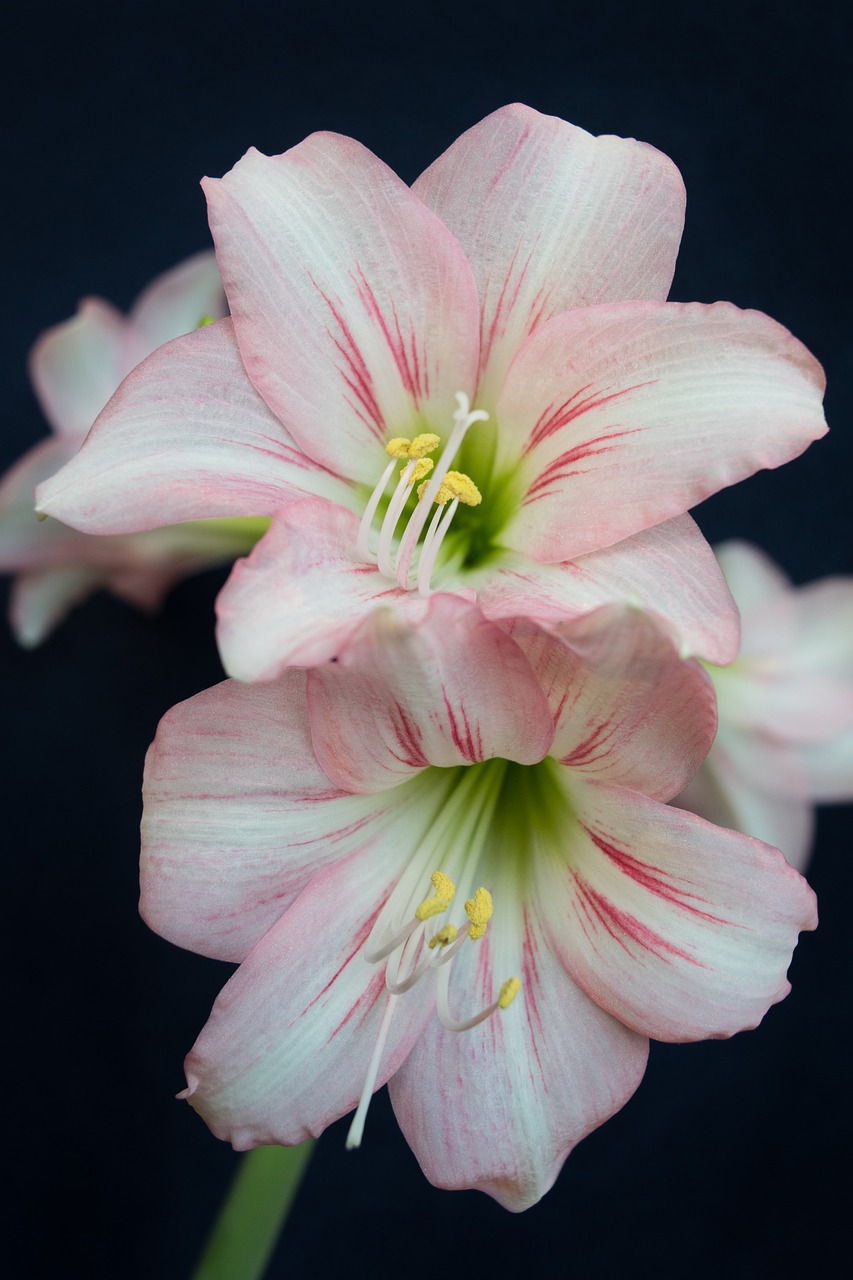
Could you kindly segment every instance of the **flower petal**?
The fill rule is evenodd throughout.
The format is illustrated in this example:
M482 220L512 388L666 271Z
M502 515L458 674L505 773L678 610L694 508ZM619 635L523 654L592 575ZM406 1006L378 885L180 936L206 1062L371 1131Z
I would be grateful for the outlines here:
M258 396L244 371L229 319L186 335L159 349L128 377L94 427L77 457L38 490L39 509L90 533L133 532L197 518L270 515L287 497L320 491L339 500L346 497L347 487L304 456Z
M205 320L222 318L226 313L225 296L214 253L209 251L194 255L171 270L157 277L141 294L132 308L129 319L135 329L146 341L146 355L173 338L193 331Z
M378 912L402 864L400 850L387 845L382 857L376 849L349 857L317 875L282 918L257 945L220 994L207 1023L186 1061L187 1097L218 1137L228 1140L239 1150L265 1144L290 1145L320 1133L327 1125L356 1107L389 1002L394 1002L376 1086L380 1087L405 1059L433 1010L432 985L421 982L403 997L392 998L386 990L382 968L370 968L361 951Z
M390 1096L402 1130L430 1181L445 1189L476 1187L514 1212L534 1204L550 1188L571 1148L624 1104L636 1088L645 1070L648 1042L603 1011L572 982L561 965L535 907L522 912L513 901L512 873L492 883L497 913L484 940L463 947L451 966L450 1001L453 1017L467 1017L493 1002L504 980L516 974L523 984L512 1005L470 1030L459 1033L448 1030L435 1018L430 1020L408 1059L389 1083Z
M509 629L533 667L549 699L556 725L551 755L577 774L637 790L665 802L682 790L709 751L716 731L715 695L712 684L698 662L681 660L671 639L650 616L626 606L607 606L558 628L552 636L523 620Z
M255 387L311 457L340 474L373 485L379 477L387 437L425 430L419 420L451 426L456 391L473 391L478 357L478 305L472 273L455 238L390 169L357 142L334 134L315 134L283 155L267 157L252 149L222 180L204 180L217 253L244 362Z
M228 960L242 960L321 868L376 839L370 824L382 805L342 794L319 768L310 739L303 672L293 671L277 684L260 687L227 681L175 707L163 718L146 761L142 831L141 912L151 927L166 938L196 952Z
M559 562L599 549L684 511L714 492L765 467L775 467L792 458L826 431L821 406L824 379L819 364L786 330L762 314L719 302L713 305L633 302L577 310L549 321L527 341L512 364L498 405L500 466L519 469L517 482L526 491L519 510L503 532L504 541L536 559Z
M814 837L814 808L804 797L807 789L806 774L795 750L786 744L775 743L758 736L737 735L738 741L733 741L734 735L722 729L711 752L687 787L673 802L679 808L685 809L719 826L730 828L756 838L779 849L794 868L802 872L807 865ZM851 767L849 784L853 792L853 771ZM745 773L741 766L748 763L749 772Z
M74 437L80 442L127 372L147 353L121 313L107 302L95 297L83 301L74 317L47 330L36 342L29 356L30 376L44 414L57 433Z
M730 662L738 652L739 630L737 610L713 553L693 520L685 515L662 523L604 549L563 564L541 564L517 552L514 558L509 552L478 593L478 603L489 618L528 616L544 626L571 618L605 604L627 602L661 617L676 630L686 651L720 664Z
M292 665L313 666L336 657L373 607L391 603L413 622L425 614L427 600L413 592L403 592L373 566L356 559L357 517L340 506L318 499L288 503L275 517L270 530L247 559L238 563L217 600L218 642L225 670L241 680L270 680Z
M725 1036L756 1026L771 1005L784 998L790 988L785 975L799 931L816 927L815 896L777 850L748 837L719 828L689 814L611 785L574 778L567 801L578 822L566 847L536 879L537 893L553 933L553 941L569 973L594 1000L626 1024L656 1039L680 1041Z
M16 579L12 589L9 608L9 620L16 639L24 648L33 648L39 645L64 618L72 608L103 584L102 574L96 567L84 564L71 564L22 573Z
M525 338L544 321L564 311L597 303L639 298L665 300L671 283L684 219L685 190L676 166L663 154L647 145L630 139L592 136L580 128L516 103L496 111L460 137L414 184L414 192L439 215L459 240L473 268L483 306L480 402L492 408L511 359Z
M432 595L424 621L411 627L392 609L375 611L351 640L338 662L309 672L308 695L314 748L325 773L347 791L381 791L429 765L451 767L499 757L527 764L538 762L548 753L553 737L553 720L538 680L518 646L494 624L487 622L476 607L451 595Z

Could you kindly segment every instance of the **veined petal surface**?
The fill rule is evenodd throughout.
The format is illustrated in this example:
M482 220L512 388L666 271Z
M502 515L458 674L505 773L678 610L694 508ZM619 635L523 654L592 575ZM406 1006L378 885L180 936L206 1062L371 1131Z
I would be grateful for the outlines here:
M677 168L665 155L644 143L610 136L596 137L564 121L516 103L496 111L462 135L416 182L413 189L442 219L459 240L473 268L482 304L481 377L477 403L493 409L508 365L525 338L553 315L594 304L640 298L664 301L671 283L684 220L685 193Z
M451 424L456 392L474 392L479 347L478 302L472 272L456 240L442 223L389 168L353 139L321 132L281 155L269 158L253 149L221 180L205 180L212 232L244 363L254 385L309 456L340 475L373 485L388 437Z
M215 255L211 250L195 255L155 279L139 296L130 313L129 320L138 333L144 336L147 343L146 355L175 337L194 331L202 322L220 318L226 314L225 297Z
M814 894L778 851L754 839L712 825L692 815L606 783L573 779L568 803L575 818L563 855L537 871L537 888L559 953L569 973L594 1000L626 1024L655 1039L677 1041L726 1036L756 1026L772 1004L784 998L790 988L785 975L799 931L813 929L817 922Z
M411 627L393 610L377 610L366 620L337 663L315 668L309 673L308 694L314 747L324 772L347 791L381 791L429 765L444 767L471 764L498 757L529 765L542 759L551 747L554 729L548 703L530 664L514 641L470 603L449 595L431 596L423 623Z
M253 388L243 368L230 320L224 319L168 343L143 362L122 384L74 460L38 490L39 509L89 533L111 534L149 529L186 520L227 516L268 516L289 497L319 492L340 501L348 498L347 486L304 455Z
M498 407L499 449L506 467L518 466L525 495L520 508L503 532L505 542L542 561L563 561L594 551L685 511L719 489L766 467L774 467L796 456L826 431L821 405L824 382L821 366L788 331L764 315L719 302L712 305L629 302L579 310L552 319L529 338L511 365Z
M36 342L29 356L30 377L43 411L55 432L72 437L79 444L125 375L147 352L122 315L115 307L97 297L83 300L75 317L46 330Z

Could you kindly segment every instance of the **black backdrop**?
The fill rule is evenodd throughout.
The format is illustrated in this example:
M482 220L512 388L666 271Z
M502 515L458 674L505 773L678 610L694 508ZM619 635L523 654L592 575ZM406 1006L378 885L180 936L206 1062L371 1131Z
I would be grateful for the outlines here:
M760 542L799 581L852 570L851 542L850 105L850 27L844 3L646 3L448 2L305 7L302 3L80 3L58 10L36 5L9 27L2 80L8 136L4 152L3 432L0 462L6 465L45 432L24 372L27 348L42 329L72 314L81 296L98 293L125 307L152 276L208 243L199 177L224 173L251 144L275 154L319 127L354 134L411 181L463 128L515 98L592 130L638 136L673 156L688 183L688 222L673 297L760 307L788 325L827 366L830 436L798 461L707 502L697 516L712 541L736 534ZM78 611L40 651L24 654L0 634L4 719L5 983L6 1066L4 1162L21 1201L1 1252L13 1251L12 1274L177 1279L187 1276L236 1160L173 1095L182 1084L181 1062L226 974L225 967L179 951L148 933L136 916L136 852L142 755L168 706L219 679L211 610L221 576L210 573L177 588L159 619L145 619L103 595ZM515 1218L478 1193L442 1194L426 1185L380 1094L360 1153L344 1152L345 1121L324 1135L270 1274L274 1276L379 1275L400 1267L417 1280L463 1266L501 1276L524 1271L606 1278L630 1269L666 1277L827 1275L847 1247L849 1157L851 809L823 812L811 875L823 911L820 931L802 940L792 970L794 993L753 1033L706 1045L654 1047L646 1082L624 1111L580 1146L542 1204Z

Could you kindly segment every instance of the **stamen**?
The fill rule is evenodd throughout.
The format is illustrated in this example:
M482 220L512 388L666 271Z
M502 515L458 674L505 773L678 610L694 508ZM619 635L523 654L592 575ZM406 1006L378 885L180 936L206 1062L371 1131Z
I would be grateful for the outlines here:
M448 997L449 971L445 969L438 974L437 1013L442 1024L446 1029L458 1033L467 1031L485 1021L499 1010L508 1009L521 987L521 981L516 977L511 977L501 985L498 997L493 1003L471 1018L461 1021L454 1020L450 1015Z
M446 910L451 904L455 896L455 886L452 880L442 872L436 870L430 878L435 892L420 904L415 912L416 920L424 921Z
M482 410L470 411L470 401L465 393L457 392L456 397L458 407L454 415L454 426L446 446L437 464L421 501L415 509L401 542L397 560L397 582L400 587L407 590L411 561L420 535L429 516L429 509L453 460L461 445L467 431L474 422L488 420L489 414Z
M454 942L457 937L457 927L451 924L448 924L439 929L435 935L430 939L428 945L430 950L434 949L438 946L445 947Z
M373 519L389 479L395 468L394 457L385 468L367 504L360 523L357 539L357 548L360 558L369 562L373 560L369 550L369 535Z
M478 940L484 936L489 921L493 914L493 905L491 895L487 889L480 887L476 891L473 899L466 900L464 906L470 922L469 936L474 940Z

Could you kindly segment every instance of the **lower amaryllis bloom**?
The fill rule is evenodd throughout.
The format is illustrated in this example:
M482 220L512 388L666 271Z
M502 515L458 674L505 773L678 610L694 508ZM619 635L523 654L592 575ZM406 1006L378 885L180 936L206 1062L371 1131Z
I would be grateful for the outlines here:
M140 608L155 608L171 585L183 576L202 567L229 560L250 550L267 525L259 521L194 522L183 526L154 529L143 534L96 538L53 520L41 522L34 516L34 489L76 455L93 422L125 376L148 355L165 342L225 313L225 299L214 255L203 252L158 278L144 291L126 317L102 299L86 298L75 317L45 332L34 346L30 358L31 380L54 435L27 453L0 481L0 570L17 574L10 599L10 619L18 640L24 645L38 645L75 603L102 586Z
M141 909L152 928L186 948L239 963L186 1062L187 1097L218 1135L242 1149L265 1143L295 1144L355 1108L349 1144L359 1144L371 1094L387 1080L400 1126L430 1180L443 1188L481 1188L513 1211L527 1208L551 1186L571 1146L623 1105L644 1075L649 1036L671 1041L726 1035L754 1025L789 990L785 975L798 931L815 927L814 895L777 850L667 805L709 747L715 724L713 691L698 663L680 661L670 638L640 611L609 606L549 634L523 621L504 631L456 596L435 595L414 629L389 610L372 614L336 664L286 674L270 685L227 682L174 708L162 722L146 764Z
M223 180L205 182L214 239L232 318L169 345L128 378L75 461L39 491L40 508L90 532L115 534L184 519L229 515L276 515L271 530L219 597L219 640L227 671L244 679L271 679L289 665L313 665L335 655L372 607L391 605L416 621L432 589L474 597L489 618L529 617L547 625L610 601L632 601L670 620L690 650L723 663L737 652L737 615L709 548L685 512L720 487L792 458L823 432L821 367L789 333L764 315L732 306L666 303L683 222L684 192L678 172L666 156L636 141L591 135L518 104L497 111L460 138L410 188L352 139L318 133L279 157L250 151Z
M738 657L728 668L706 666L718 696L719 731L708 757L677 803L717 823L754 835L779 847L793 865L802 871L812 850L815 802L853 800L853 579L836 576L795 588L772 560L751 544L734 541L717 548L717 555L742 615L742 643Z

